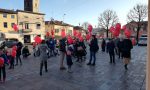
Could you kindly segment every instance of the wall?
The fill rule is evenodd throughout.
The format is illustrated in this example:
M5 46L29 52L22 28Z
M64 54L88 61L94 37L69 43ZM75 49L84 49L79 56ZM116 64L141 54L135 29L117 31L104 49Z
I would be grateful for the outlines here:
M10 31L14 31L11 25L11 23L16 23L17 25L17 15L15 14L8 14L7 12L7 18L3 18L3 14L4 13L0 12L0 32L4 32L5 33ZM4 28L3 22L7 22L7 28ZM11 15L14 15L15 17L13 20L11 17Z

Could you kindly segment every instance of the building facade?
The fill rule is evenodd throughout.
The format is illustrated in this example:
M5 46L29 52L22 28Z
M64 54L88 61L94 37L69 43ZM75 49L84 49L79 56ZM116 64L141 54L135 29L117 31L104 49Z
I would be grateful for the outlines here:
M19 32L22 36L22 38L25 44L26 43L30 43L34 42L34 37L38 35L43 39L45 38L45 28L44 15L46 14L36 13L28 11L17 10L18 20Z
M12 10L0 9L0 32L8 33L9 32L13 31L13 25L16 24L17 24L17 13L16 12Z
M133 37L137 36L136 35L138 24L138 22L135 22L133 21L127 24L126 23L126 27L131 31ZM140 30L139 35L145 34L147 34L148 28L148 21L144 21L140 23L141 27ZM139 36L139 37L140 37L141 36Z
M61 21L54 20L52 21L45 21L45 28L46 32L50 32L51 34L52 30L53 30L56 37L58 36L59 38L61 35L62 30L65 30L66 35L71 34L69 35L73 35L73 26L69 24L64 23Z
M6 33L5 34L7 39L8 38L16 38L23 43L30 43L34 42L34 37L38 35L43 39L45 38L45 25L44 18L45 14L39 13L39 0L24 0L24 10L15 10L17 11L12 10L0 9L0 32ZM15 24L19 25L18 26L19 31L18 29L18 31L14 31L13 26Z

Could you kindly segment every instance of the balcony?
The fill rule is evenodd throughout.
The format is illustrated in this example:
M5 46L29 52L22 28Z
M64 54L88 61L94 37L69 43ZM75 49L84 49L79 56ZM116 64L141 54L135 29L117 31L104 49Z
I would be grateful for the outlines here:
M23 28L22 33L28 33L32 32L32 29L24 29Z

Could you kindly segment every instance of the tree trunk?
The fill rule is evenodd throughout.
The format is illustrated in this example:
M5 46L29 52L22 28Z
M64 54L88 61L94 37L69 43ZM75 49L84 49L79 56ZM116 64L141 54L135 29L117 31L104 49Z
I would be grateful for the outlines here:
M108 39L108 28L107 26L106 35Z
M138 45L139 40L139 36L140 26L138 25L136 38L137 43Z

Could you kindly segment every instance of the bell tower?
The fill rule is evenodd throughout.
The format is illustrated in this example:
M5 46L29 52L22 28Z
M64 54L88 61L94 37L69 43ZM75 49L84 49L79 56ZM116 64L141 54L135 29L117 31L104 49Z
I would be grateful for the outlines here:
M35 12L39 12L39 0L24 0L24 10L27 11Z

